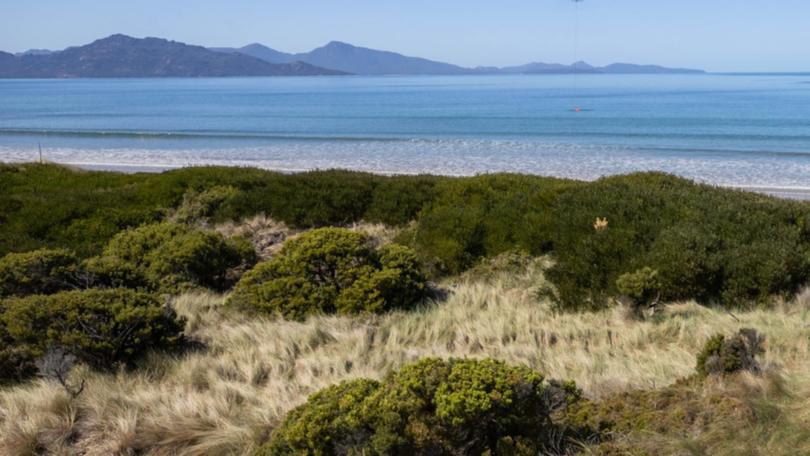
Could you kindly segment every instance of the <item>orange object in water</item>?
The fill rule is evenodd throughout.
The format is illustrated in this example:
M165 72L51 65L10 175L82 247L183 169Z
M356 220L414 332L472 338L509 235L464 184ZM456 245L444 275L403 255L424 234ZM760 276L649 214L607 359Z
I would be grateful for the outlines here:
M574 111L578 113L583 111L582 110L580 107L579 107L575 107Z

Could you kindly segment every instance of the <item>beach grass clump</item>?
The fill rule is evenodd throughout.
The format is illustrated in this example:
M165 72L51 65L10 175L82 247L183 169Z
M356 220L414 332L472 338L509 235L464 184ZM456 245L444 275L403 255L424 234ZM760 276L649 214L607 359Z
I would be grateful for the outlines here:
M79 261L73 252L66 249L40 249L34 251L19 253L10 253L0 259L0 298L12 296L24 296L34 294L49 294L68 289L73 288L76 284Z
M274 431L269 442L255 454L263 456L297 454L538 454L550 449L559 450L564 432L552 419L552 414L577 398L578 394L573 383L560 385L546 381L542 375L525 367L508 365L494 360L445 360L428 358L406 366L379 381L359 379L332 386L311 396L307 403L290 412L279 428Z
M771 372L764 376L754 376L747 374L701 380L696 377L681 380L672 385L654 389L641 389L618 393L596 400L581 400L571 405L566 416L567 425L599 430L597 442L586 445L582 454L617 455L675 455L688 454L705 455L776 454L780 455L801 454L810 448L810 432L803 428L802 420L791 404L793 400L781 375Z
M163 222L126 230L116 235L105 248L101 256L89 259L84 265L85 270L94 276L97 284L113 287L122 287L168 293L175 293L196 288L207 288L215 290L226 290L235 280L228 272L255 263L256 254L250 241L240 238L227 239L219 233L170 222Z
M40 295L8 299L2 302L2 334L9 347L13 347L34 357L40 357L50 350L57 349L64 350L90 366L99 369L111 369L119 365L126 365L145 354L146 350L171 348L181 341L184 324L171 309L165 306L153 295L122 289L64 291L53 295Z
M358 232L340 228L323 228L306 232L286 242L280 253L268 261L258 265L240 280L228 301L231 306L247 311L282 316L286 318L301 319L316 313L330 314L375 313L412 306L426 295L426 281L421 272L417 256L410 248L391 243L375 249L369 236Z

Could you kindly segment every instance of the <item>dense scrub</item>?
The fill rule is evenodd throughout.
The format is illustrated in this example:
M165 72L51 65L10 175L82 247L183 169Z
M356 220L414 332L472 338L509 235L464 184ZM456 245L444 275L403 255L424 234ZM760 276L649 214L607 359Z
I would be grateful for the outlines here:
M130 175L74 171L50 165L0 166L0 255L44 247L73 249L81 259L101 253L104 246L120 231L171 217L182 222L238 220L261 212L294 228L346 225L362 220L400 225L416 220L399 241L412 246L434 275L456 274L476 264L479 260L509 251L521 251L531 255L550 253L556 264L548 274L560 309L600 309L624 294L640 309L654 301L668 302L695 298L702 303L742 306L765 303L773 296L789 296L810 280L810 205L744 192L720 189L659 173L644 173L606 178L589 183L507 174L459 178L423 176L386 177L346 171L323 171L288 175L252 169L192 168L157 174Z
M237 285L229 301L230 305L248 311L282 315L288 318L301 319L313 313L333 313L348 314L364 312L381 312L386 310L411 306L425 295L426 285L415 253L409 248L394 244L375 249L367 235L340 228L324 228L310 231L286 242L279 254L246 274Z
M127 174L73 170L65 167L33 164L11 165L0 164L0 257L10 252L23 252L45 247L62 247L72 249L81 257L96 255L115 234L125 229L161 220L175 208L187 203L181 217L191 219L201 216L209 217L216 221L235 220L263 213L296 228L352 223L362 219L389 224L402 224L414 219L424 203L435 196L434 184L444 178L428 176L386 177L347 171L324 171L296 174L285 174L248 168L207 167L183 169L157 174Z
M617 282L624 275L650 268L655 271L655 279L637 290L636 300L656 295L665 302L694 299L702 303L720 303L726 306L738 306L764 302L774 295L790 295L807 283L810 276L810 205L748 193L714 188L664 174L647 173L607 178L590 184L567 189L557 197L553 211L553 245L556 264L549 274L556 287L561 307L567 309L585 309L605 306L610 298L621 294Z
M443 181L436 187L437 197L421 211L414 236L416 245L423 256L436 262L436 268L439 272L454 274L464 271L482 258L498 255L507 251L521 250L531 254L540 254L551 250L553 244L551 229L553 219L551 207L562 188L576 185L570 181L522 175L495 174Z
M101 256L92 258L85 262L84 269L93 276L96 283L112 287L122 287L172 293L201 287L219 290L224 290L233 284L233 277L229 277L230 270L255 263L256 255L250 242L241 238L227 239L220 234L174 223L158 223L124 231L116 235L105 248Z
M0 259L0 298L11 296L24 296L34 294L48 294L63 290L69 289L77 285L78 259L71 251L64 249L42 249L29 252L8 254Z
M162 349L177 345L182 335L183 323L171 309L161 304L158 299L151 295L123 289L62 292L48 296L40 295L3 300L0 305L0 337L5 343L0 356L0 362L12 368L8 371L4 370L4 376L21 377L32 372L31 366L34 359L43 356L51 349L62 349L94 368L109 369L121 364L129 364L150 349Z
M355 454L378 455L401 454L502 454L533 455L549 451L558 451L566 446L564 431L551 419L554 413L577 399L578 393L572 383L562 386L547 382L542 375L527 368L510 366L494 360L454 360L424 359L389 375L381 382L370 380L354 380L330 387L310 397L306 404L290 412L282 425L272 434L270 442L256 454L261 455L318 454Z

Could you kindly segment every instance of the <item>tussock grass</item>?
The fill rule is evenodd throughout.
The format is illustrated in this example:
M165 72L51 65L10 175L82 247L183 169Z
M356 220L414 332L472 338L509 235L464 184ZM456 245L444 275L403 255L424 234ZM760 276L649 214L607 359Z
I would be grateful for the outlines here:
M426 356L453 357L489 357L529 366L554 378L574 379L591 399L634 388L664 387L694 372L695 354L710 336L718 332L732 333L743 327L753 327L768 337L763 360L769 370L781 371L793 401L771 405L791 411L788 429L810 425L810 294L770 310L757 310L730 314L691 303L673 304L650 321L627 320L625 309L613 308L598 313L560 314L552 312L550 303L537 298L545 264L543 260L531 263L524 274L500 273L481 278L471 275L445 285L449 291L446 301L430 303L415 311L357 318L317 316L302 322L249 318L231 313L223 307L224 295L186 294L174 300L176 311L188 319L187 333L205 347L182 355L153 354L135 371L104 375L79 369L72 375L88 379L84 394L71 401L59 386L41 381L0 391L0 454L121 455L217 455L250 454L290 410L320 388L354 377L378 378L407 363ZM759 436L771 446L771 455L798 443L765 431Z

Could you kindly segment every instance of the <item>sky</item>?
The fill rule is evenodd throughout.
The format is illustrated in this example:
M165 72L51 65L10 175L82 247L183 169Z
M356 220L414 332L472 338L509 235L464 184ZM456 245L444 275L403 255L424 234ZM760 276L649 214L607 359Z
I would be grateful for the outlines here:
M648 63L722 71L810 71L810 0L585 0L577 5L570 0L202 0L0 0L0 50L17 52L32 48L58 49L83 44L118 32L138 37L154 36L208 46L240 46L256 41L285 52L304 52L334 40L469 66L510 66L536 61L567 63L582 59L598 66L615 62Z

